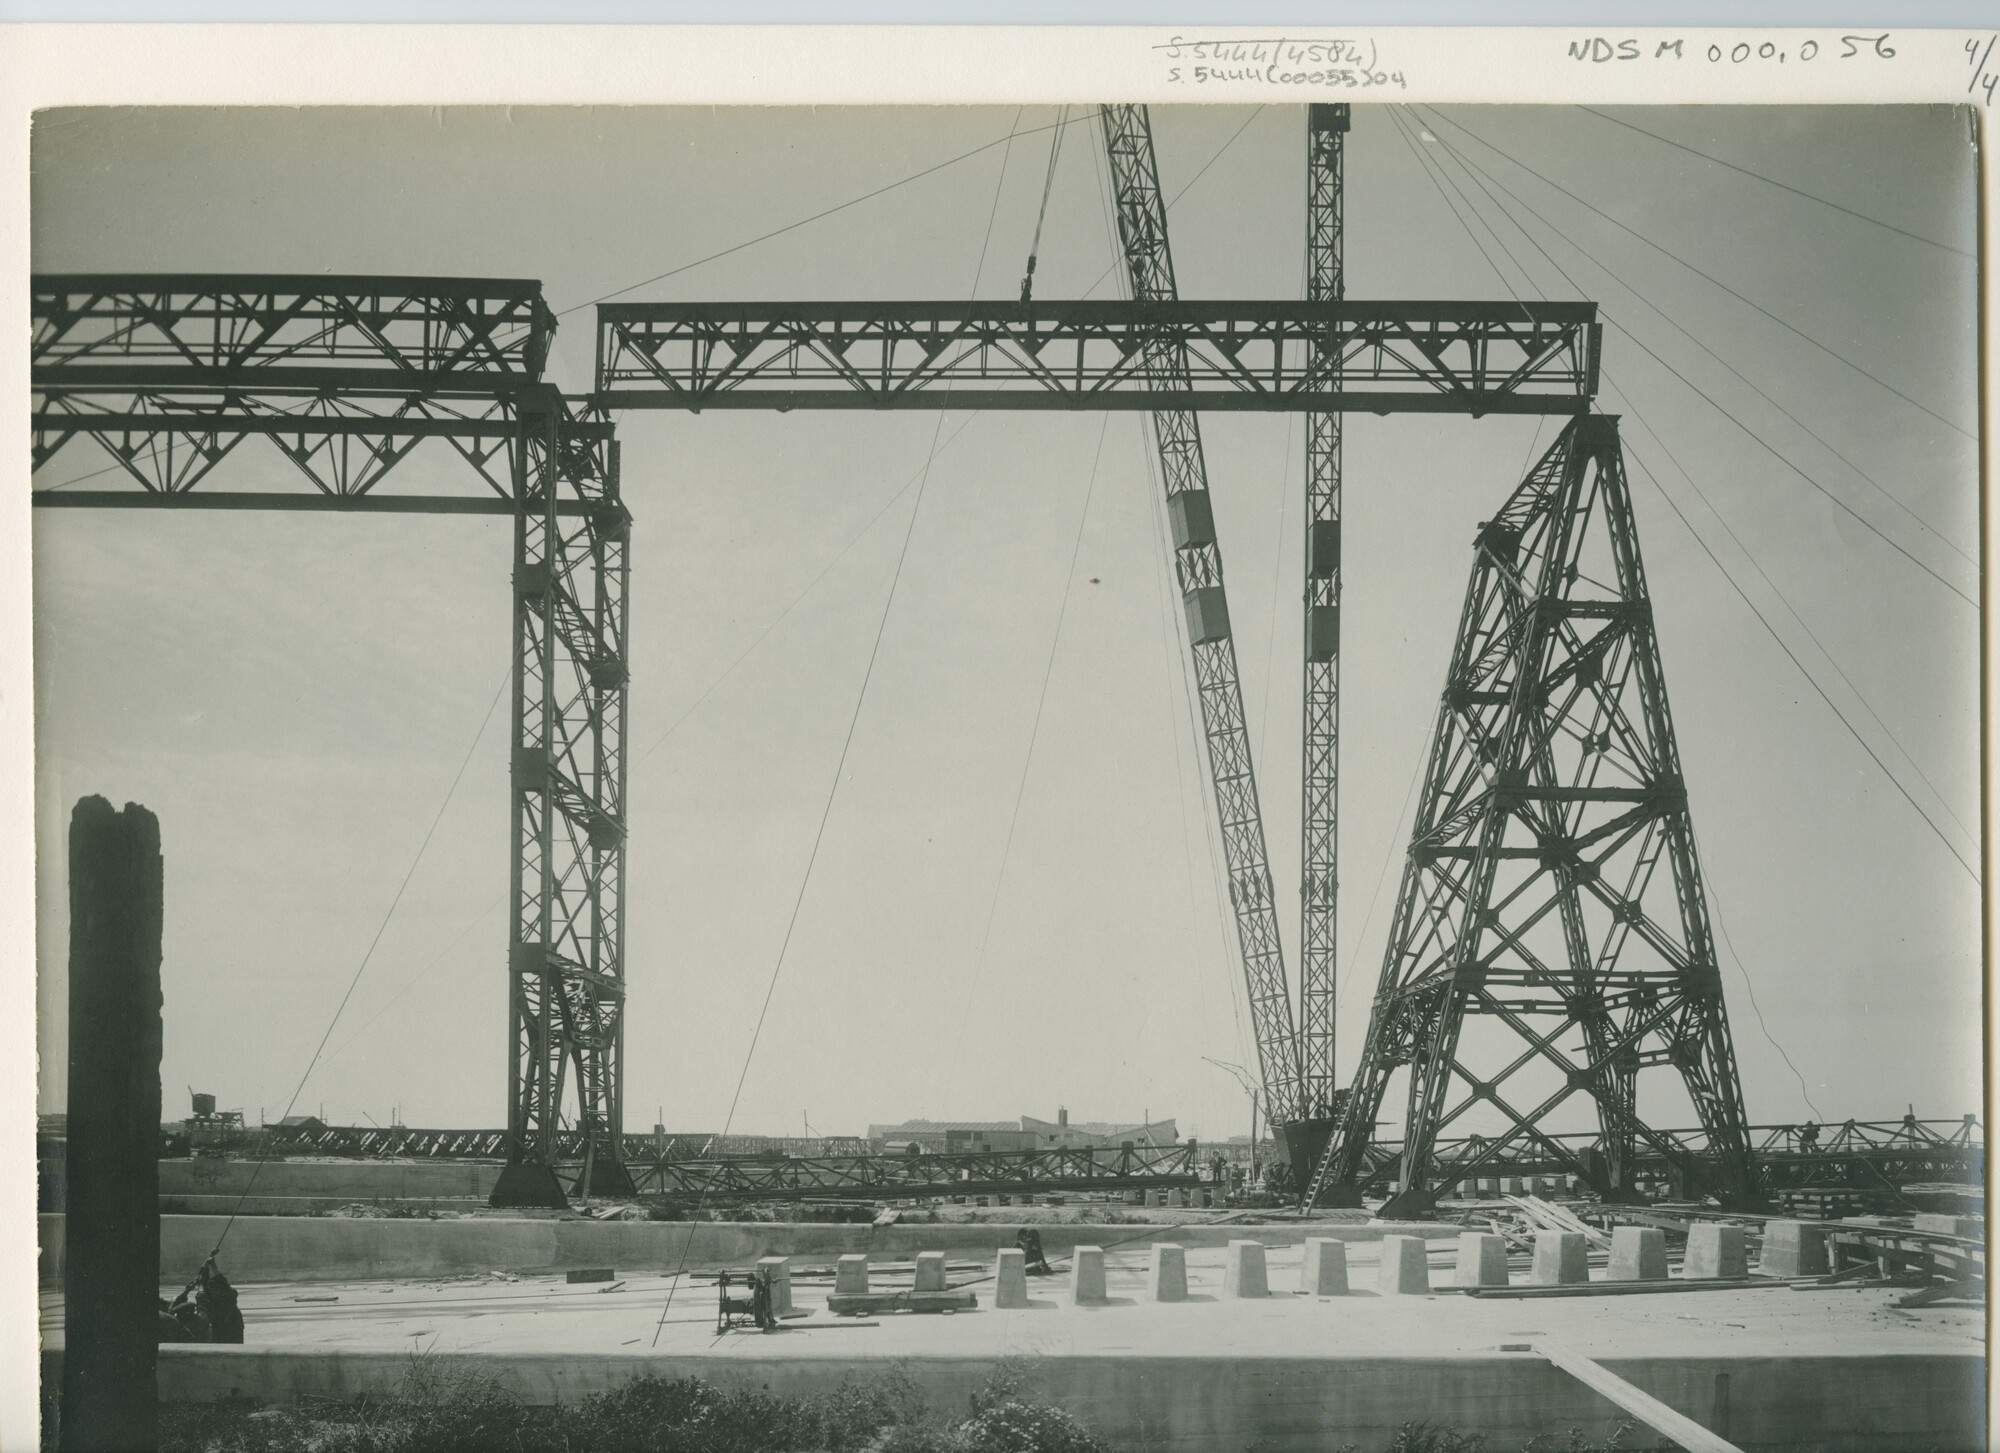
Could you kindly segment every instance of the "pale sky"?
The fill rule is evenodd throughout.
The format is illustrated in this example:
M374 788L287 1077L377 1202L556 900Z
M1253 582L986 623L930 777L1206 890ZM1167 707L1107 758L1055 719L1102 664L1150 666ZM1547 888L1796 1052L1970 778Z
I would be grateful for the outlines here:
M745 1133L862 1133L870 1120L1171 1115L1204 1139L1247 1130L1247 1100L1214 1059L1252 1062L1232 930L1219 906L1146 442L1138 416L948 414L820 854L734 1120ZM165 1103L174 1114L191 1084L250 1116L281 1114L477 734L468 770L297 1106L342 1123L505 1124L506 706L479 732L509 659L508 528L502 520L37 510L35 520L42 1105L63 1105L66 817L81 794L157 811L167 860ZM1804 1119L1798 1072L1823 1117L1959 1116L1980 1103L1978 887L1807 684L1668 507L1649 471L1963 857L1977 860L1977 612L1834 505L1611 326L1601 407L1623 414L1638 522L1752 1122ZM1584 296L1953 588L1977 598L1974 442L1470 140L1488 140L1963 430L1975 420L1972 152L1965 114L1946 108L1634 109L1618 118L1903 230L1897 233L1573 108L1356 109L1347 166L1347 289L1354 298ZM626 1123L716 1130L728 1110L840 754L937 419L935 414L625 414L624 489L634 513ZM563 321L551 374L571 392L589 386L591 302L1055 117L1054 107L932 110L95 111L44 115L35 134L35 269L385 273L539 278ZM1528 419L1354 418L1346 435L1340 1075L1351 1074L1384 947L1412 781L1448 657L1475 529L1555 429ZM810 224L622 295L631 299L966 298L1015 297L1041 198L1050 134L1044 129ZM1207 415L1203 425L1289 965L1296 974L1301 457L1295 420ZM1303 270L1303 108L1156 108L1152 113L1184 297L1298 297ZM1065 143L1043 233L1037 296L1116 295L1093 124ZM1573 287L1458 166L1465 154L1588 252L1516 209ZM289 484L283 457L245 443L214 480L243 489ZM442 445L420 449L390 488L458 487ZM1826 441L1810 436L1627 290L1630 283ZM78 441L35 477L47 489L108 462ZM1413 152L1445 168L1445 194L1499 228L1472 241Z

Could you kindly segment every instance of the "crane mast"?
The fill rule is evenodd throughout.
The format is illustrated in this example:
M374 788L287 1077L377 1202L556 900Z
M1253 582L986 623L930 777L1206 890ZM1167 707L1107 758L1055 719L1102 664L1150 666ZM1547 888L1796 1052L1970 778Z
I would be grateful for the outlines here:
M1299 1019L1302 1072L1300 1116L1289 1135L1292 1163L1308 1167L1318 1161L1341 1102L1334 1066L1338 854L1339 634L1341 547L1342 414L1317 410L1306 415L1306 562L1304 600L1304 688L1301 823L1301 913ZM1306 268L1308 302L1338 302L1344 299L1343 226L1343 159L1350 114L1346 104L1313 104L1308 107ZM1337 349L1328 341L1315 348L1315 367L1332 374L1339 370Z
M1197 415L1189 410L1155 410L1152 418L1195 672L1240 953L1243 963L1267 1112L1272 1125L1285 1125L1300 1114L1301 1065L1234 649ZM1172 303L1178 296L1147 110L1144 106L1103 106L1101 116L1112 176L1117 225L1135 303ZM1187 391L1192 384L1181 344L1163 334L1144 343L1143 360L1148 378L1161 391Z

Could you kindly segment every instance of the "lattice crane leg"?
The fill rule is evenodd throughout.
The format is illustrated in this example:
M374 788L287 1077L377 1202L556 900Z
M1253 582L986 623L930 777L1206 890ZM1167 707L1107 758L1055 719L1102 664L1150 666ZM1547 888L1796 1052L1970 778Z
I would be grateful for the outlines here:
M1408 1069L1404 1148L1390 1214L1427 1212L1442 1179L1463 1179L1516 1150L1538 1149L1612 1200L1628 1195L1637 1144L1668 1158L1693 1193L1713 1195L1727 1208L1754 1208L1760 1194L1614 417L1577 417L1477 538L1475 559L1365 1047L1336 1140L1317 1172L1307 1200L1335 1186L1354 1191L1373 1170L1368 1147L1393 1072ZM1653 1127L1643 1097L1679 1085L1708 1142L1699 1157ZM1579 1093L1595 1102L1599 1145L1580 1155L1544 1128ZM1486 1136L1445 1169L1434 1162L1439 1133L1456 1124L1456 1134Z
M574 1083L578 1196L633 1194L621 1153L622 1105L626 647L629 516L620 499L617 448L602 420L566 404L554 389L542 385L520 405L521 437L516 453L514 749L512 769L515 855L511 939L509 1158L490 1200L494 1206L561 1206L567 1201L555 1169L567 1088Z
M1299 1016L1302 1074L1300 1118L1284 1128L1293 1165L1316 1166L1336 1123L1342 1092L1336 1089L1334 1050L1336 1021L1338 848L1337 831L1342 415L1315 411L1306 415L1306 574L1304 600L1304 691L1301 825L1301 915ZM1309 302L1337 302L1344 298L1343 229L1343 160L1350 108L1344 104L1312 104L1307 109L1307 290ZM1335 349L1322 345L1315 366L1331 372L1339 368Z
M1244 714L1197 416L1193 411L1165 411L1152 413L1191 645L1236 924L1268 1112L1274 1124L1286 1124L1298 1116L1300 1069L1289 989L1279 938L1273 890ZM1116 218L1135 301L1172 302L1178 297L1147 112L1143 106L1105 106L1101 112L1113 180ZM1191 386L1187 361L1178 341L1157 336L1143 347L1144 365L1153 384L1162 390L1187 391Z

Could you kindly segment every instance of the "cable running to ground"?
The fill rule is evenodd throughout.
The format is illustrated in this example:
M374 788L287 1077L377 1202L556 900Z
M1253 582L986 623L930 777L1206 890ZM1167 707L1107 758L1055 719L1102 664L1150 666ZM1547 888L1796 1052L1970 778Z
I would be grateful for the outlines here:
M1921 766L1879 714L1865 695L1848 676L1840 664L1792 604L1789 599L1764 570L1760 563L1736 533L1714 504L1695 482L1692 475L1679 461L1657 432L1635 405L1631 405L1630 410L1636 420L1653 439L1695 493L1714 516L1760 576L1799 626L1806 633L1820 653L1898 751L1936 797L1946 812L1961 829L1970 833L1965 824L1958 816L1945 795L1929 777ZM1504 207L1481 182L1480 184L1489 201L1502 210L1522 236L1541 251L1544 258L1550 262L1574 290L1581 291L1575 281L1540 245L1512 215L1506 212ZM1446 143L1440 140L1439 145L1473 176L1476 183L1481 175L1491 177ZM1570 245L1573 250L1583 253L1582 249L1545 218L1527 208L1535 217ZM1597 266L1623 285L1623 280L1599 262ZM1503 247L1517 267L1521 266L1518 258L1514 258L1511 249L1506 249L1504 242ZM1608 384L1617 387L1607 368L1604 375ZM1630 331L1621 327L1620 331L1630 337ZM1468 198L1467 206L1474 206ZM1629 393L1626 397L1629 405L1630 401ZM1501 185L1495 179L1495 185Z
M1867 742L1812 675L1806 669L1803 664L1731 574L1680 510L1678 506L1666 492L1634 448L1632 457L1676 515L1695 538L1697 543L1708 556L1764 628L1828 707L1884 775L1918 814L1925 823L1973 878L1975 882L1979 882L1979 875L1958 851L1938 825L1887 767L1880 757ZM1489 199L1494 201L1495 207L1500 207L1502 211L1522 234L1543 256L1572 289L1580 294L1581 290L1570 276L1525 228L1495 199L1488 193ZM1619 391L1626 399L1628 406L1641 423L1646 425L1648 432L1657 435L1632 403L1629 393L1621 389ZM1606 382L1612 386L1617 387L1608 370L1604 370ZM1629 331L1621 328L1628 338L1632 336ZM1516 258L1516 266L1520 265Z
M1031 727L1030 739L1012 805L996 882L988 908L951 1055L947 1063L947 1072L941 1104L948 1111L964 1033L980 980L1005 879L1026 785L1030 774L1043 713L1069 605L1110 414L1102 413L1100 433L1088 478L1057 621L1045 665Z
M384 915L280 1118L288 1118L323 1052L330 1037L394 915L465 773L499 701L513 675L511 662L486 709L478 731L460 764L442 801ZM217 1257L238 1213L253 1189L264 1162L261 1158L253 1165L252 1173L219 1235L209 1259Z
M1437 144L1471 175L1490 181L1599 270L1624 289L1729 372L1878 492L1885 500L1969 564L1978 563L1834 445L1767 392L1615 270L1597 258L1483 168L1441 138Z
M1608 310L1599 309L1606 322L1615 327L1633 343L1775 459L1896 552L1967 605L1977 609L1977 602L1842 500L1686 376L1629 329L1613 320ZM1493 203L1581 297L1582 288L1496 197ZM1556 229L1503 184L1501 191L1561 235Z
M936 459L945 413L940 410L918 488L870 649L863 676L803 874L731 1100L721 1134L728 1135L782 971L844 774L844 768L866 698L928 483L931 463ZM1011 130L1003 159L970 296L976 298L1004 185L1013 134ZM693 1237L691 1231L653 1336L655 1345L685 1268ZM1023 108L1018 108L1014 124L1017 131Z
M1970 439L1977 439L1977 434L1952 421L1892 385L1672 251L1659 244L1440 111L1432 107L1433 116L1580 205L1742 303L1856 373L1940 423Z
M1630 122L1588 106L1578 106L1577 109L1703 159L1881 228L1932 247L1966 257L1975 256L1971 251L1932 239L1834 202L1828 199L1638 126Z

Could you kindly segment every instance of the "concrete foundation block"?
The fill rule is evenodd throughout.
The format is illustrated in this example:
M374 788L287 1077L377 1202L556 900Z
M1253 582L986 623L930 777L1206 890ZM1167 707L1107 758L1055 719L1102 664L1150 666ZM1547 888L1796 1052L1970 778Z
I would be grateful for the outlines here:
M1536 1232L1530 1282L1537 1285L1555 1285L1588 1282L1587 1243L1584 1234L1545 1230Z
M1426 1243L1420 1236L1388 1235L1380 1240L1381 1256L1377 1290L1380 1295L1427 1295L1430 1290Z
M1345 1242L1332 1238L1310 1238L1305 1243L1299 1288L1301 1294L1319 1296L1348 1295L1349 1289Z
M1527 1193L1527 1188L1523 1179L1519 1177L1509 1177L1504 1179L1504 1189L1506 1194L1513 1195L1523 1195Z
M1460 1287L1506 1286L1509 1282L1506 1241L1497 1234L1469 1232L1459 1236L1454 1285Z
M1683 1264L1682 1279L1695 1280L1740 1278L1748 1275L1745 1229L1741 1226L1700 1221L1691 1227Z
M1773 1220L1765 1223L1763 1244L1758 1269L1763 1275L1781 1277L1824 1276L1830 1268L1825 1228L1819 1224L1797 1221Z
M1150 1299L1157 1302L1184 1302L1188 1296L1184 1248L1180 1244L1154 1243L1150 1251L1148 1274L1148 1291Z
M1619 1226L1613 1229L1607 1279L1614 1281L1645 1281L1664 1280L1667 1276L1666 1250L1663 1230L1651 1227Z
M1984 1239L1984 1223L1982 1219L1933 1213L1920 1213L1914 1217L1913 1227L1916 1231L1976 1240Z
M1075 1305L1100 1305L1106 1302L1104 1255L1102 1247L1078 1245L1072 1249L1071 1300Z
M1237 1239L1229 1242L1226 1250L1224 1292L1225 1298L1260 1298L1268 1295L1264 1245L1260 1241Z
M1188 1193L1182 1189L1176 1188L1167 1192L1166 1203L1169 1208L1184 1208L1188 1203Z
M1028 1305L1025 1266L1025 1253L1018 1248L1003 1248L998 1251L995 1272L994 1305L997 1309L1022 1309Z
M947 1289L946 1268L946 1254L941 1251L925 1251L917 1253L915 1260L915 1276L913 1290L917 1292L940 1292Z
M780 1256L760 1257L756 1264L759 1272L768 1274L771 1286L771 1300L773 1315L782 1316L793 1311L788 1257Z
M1157 1208L1164 1204L1161 1191L1155 1190L1146 1190L1144 1194L1144 1204L1150 1208Z
M843 1254L836 1259L835 1294L866 1294L870 1289L867 1257L863 1254Z
M1478 1181L1478 1193L1483 1196L1494 1197L1500 1195L1501 1183L1497 1178L1483 1178Z

